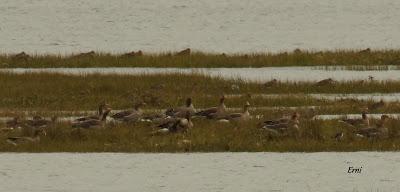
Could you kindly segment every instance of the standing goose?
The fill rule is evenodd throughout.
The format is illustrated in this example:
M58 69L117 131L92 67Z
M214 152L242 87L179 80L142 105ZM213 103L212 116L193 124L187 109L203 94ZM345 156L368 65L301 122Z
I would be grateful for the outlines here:
M152 132L152 134L163 133L169 133L184 132L193 127L193 124L191 120L191 114L188 110L185 114L185 118L173 118L167 119L161 124L157 126L160 128L160 129L154 132Z
M224 94L220 99L220 101L219 106L216 107L212 107L198 112L194 115L210 118L217 118L225 114L226 112L226 107L224 103L225 98Z
M99 104L98 110L98 114L97 115L93 115L82 117L79 118L74 120L76 122L80 122L92 119L97 119L97 120L101 118L103 114L105 108L109 107L108 106L104 101L103 103Z
M139 120L143 114L143 112L141 108L142 107L146 105L147 104L143 102L139 102L141 103L136 104L132 110L127 110L116 113L111 116L113 119L121 121L130 122Z
M111 110L111 108L107 108L104 112L101 119L89 119L85 121L75 122L73 122L72 127L75 128L98 128L103 126L106 121L106 119Z
M166 110L165 114L172 117L178 117L183 118L185 117L187 112L188 112L192 115L195 114L195 109L193 105L192 100L191 98L188 98L187 97L185 106L175 108L171 108Z
M369 127L369 120L366 112L364 110L362 113L362 118L360 119L347 119L339 120L339 122L342 122L354 127L360 126Z
M231 121L246 121L250 119L251 119L251 117L249 111L250 103L247 101L244 106L243 108L243 112L241 113L232 113L227 115L223 117L218 118L219 120L226 121L226 120Z
M32 142L40 142L40 134L42 134L46 135L46 133L44 129L40 128L39 129L35 129L35 130L32 137L8 137L6 141L7 142L11 144L16 146L21 143Z
M369 127L361 129L360 129L356 132L356 136L363 137L375 137L384 138L388 137L388 130L385 126L385 124L389 118L390 117L386 115L382 115L381 118L381 119L376 125L376 127Z

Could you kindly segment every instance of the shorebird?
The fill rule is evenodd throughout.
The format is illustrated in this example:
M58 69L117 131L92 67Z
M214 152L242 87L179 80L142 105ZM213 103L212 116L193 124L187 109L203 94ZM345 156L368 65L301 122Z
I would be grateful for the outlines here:
M185 117L186 113L186 112L190 112L191 115L195 114L195 109L193 105L192 100L191 98L187 98L186 101L185 105L181 107L174 108L170 108L166 110L165 114L172 117L181 117L181 118Z
M226 111L226 107L224 103L225 99L225 97L224 95L220 98L219 105L215 107L213 107L206 109L200 111L195 114L196 116L200 116L212 119L215 118L221 117L221 116L225 115Z
M143 102L139 102L141 103L136 104L133 109L129 110L122 111L112 115L111 117L116 120L127 122L135 122L141 119L143 112L141 108L147 104Z
M112 108L107 108L104 112L101 119L89 119L85 121L77 122L73 122L72 127L75 128L86 128L86 129L90 128L94 128L103 127L105 122L106 122L107 115L110 113L111 109Z

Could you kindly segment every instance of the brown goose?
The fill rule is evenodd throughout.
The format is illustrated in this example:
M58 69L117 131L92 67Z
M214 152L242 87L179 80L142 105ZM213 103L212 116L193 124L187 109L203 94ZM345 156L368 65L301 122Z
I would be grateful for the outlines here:
M273 120L267 120L263 122L264 126L271 126L279 124L286 124L290 122L292 120L298 120L298 119L300 116L301 115L297 112L295 112L291 115L293 116L285 116L281 118Z
M80 118L74 120L74 122L79 122L86 121L91 119L95 119L99 120L101 118L105 108L108 108L108 105L104 102L100 104L99 105L98 110L98 114L96 115L92 115L84 117L80 117Z
M319 81L314 85L318 86L321 86L332 85L336 83L336 81L331 78L327 78L329 79L326 79Z
M25 124L30 127L37 128L42 128L48 126L52 121L44 119L43 117L39 116L35 115L37 116L34 116L31 120L27 120L23 121L23 124Z
M89 119L85 121L75 122L73 122L72 127L75 128L98 128L103 126L106 121L106 119L108 115L111 111L111 108L107 108L104 112L101 119Z
M265 83L264 86L267 88L273 87L277 85L278 84L278 80L277 79L273 79L270 81Z
M33 137L8 137L6 141L7 142L11 144L16 146L21 143L32 142L40 142L40 136L41 134L46 135L46 133L44 129L40 128L39 129L35 129L34 134L33 132Z
M375 137L384 138L388 137L388 130L385 126L385 124L389 118L390 117L386 115L382 115L381 118L381 119L376 125L376 127L369 127L357 130L356 132L356 136L363 137Z
M200 111L195 114L196 116L200 116L210 118L217 118L221 116L225 115L226 111L226 107L224 103L225 98L224 94L220 99L219 106L215 107L213 107Z
M175 56L187 56L191 54L191 50L192 49L189 48L185 49L175 54Z
M369 127L369 119L366 112L364 112L366 111L362 112L362 118L360 119L347 119L339 120L339 122L343 122L351 126L355 127L360 126Z
M386 104L383 100L382 98L379 102L375 103L372 104L367 107L372 110L376 110L378 109L386 106Z
M185 118L173 118L167 119L161 124L157 126L160 128L160 129L154 132L152 132L152 134L163 133L169 133L184 132L193 127L193 124L191 120L191 114L188 110L185 114Z
M6 128L10 128L14 129L20 127L22 122L20 119L20 117L15 117L11 120L6 121Z
M136 104L132 110L127 110L116 113L111 116L114 119L119 121L123 121L127 122L131 121L135 121L139 120L142 116L143 112L141 108L142 107L146 105L147 104L143 102L139 102L141 103Z
M281 118L276 120L271 120L265 121L263 127L261 128L273 131L280 132L286 131L290 129L299 129L298 124L299 126L299 120L300 114L296 112L294 113L293 113L290 119L285 118Z
M218 120L227 121L246 121L251 119L251 117L249 111L250 103L248 102L246 102L243 108L243 112L241 113L233 113L226 115L227 116L217 118Z
M191 115L194 115L195 113L195 109L192 103L192 99L187 97L185 106L175 108L171 108L166 110L165 114L172 117L178 117L183 118L185 117L187 112L190 112Z

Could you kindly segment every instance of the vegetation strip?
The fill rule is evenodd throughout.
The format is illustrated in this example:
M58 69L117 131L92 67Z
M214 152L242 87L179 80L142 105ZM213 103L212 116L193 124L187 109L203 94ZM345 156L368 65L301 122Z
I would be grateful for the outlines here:
M31 68L79 67L168 67L191 68L203 67L207 68L222 67L266 67L273 66L277 67L284 66L362 66L368 68L368 66L383 66L379 69L386 69L388 65L400 66L400 50L347 50L325 51L304 51L297 49L292 52L272 53L236 54L229 55L222 53L221 54L213 53L191 52L190 49L179 53L146 54L140 51L123 54L98 53L92 52L64 56L60 55L30 55L23 52L15 55L8 55L6 54L0 55L0 68L14 68L18 67ZM350 69L360 69L357 67L350 67Z

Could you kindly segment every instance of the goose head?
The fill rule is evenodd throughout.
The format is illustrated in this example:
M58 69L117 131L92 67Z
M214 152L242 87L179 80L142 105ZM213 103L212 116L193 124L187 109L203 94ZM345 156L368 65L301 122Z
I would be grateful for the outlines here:
M100 120L105 121L108 115L111 111L113 109L110 108L106 108L102 116L102 119Z
M294 120L298 120L300 116L301 115L297 112L294 112L292 115L291 119Z
M367 119L367 113L368 112L364 111L362 113L362 119L365 119L363 120Z
M244 106L244 112L248 112L249 106L250 108L250 104L247 100Z

